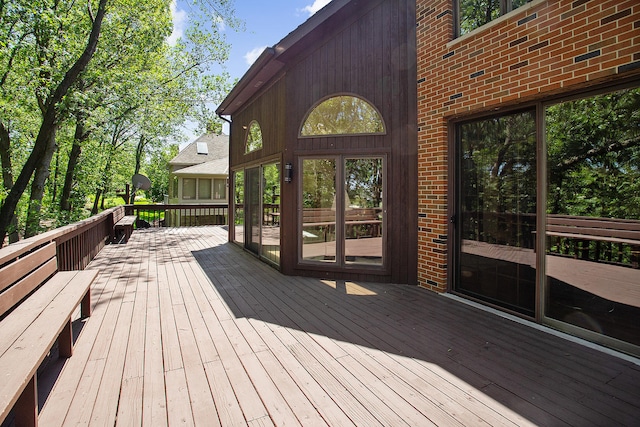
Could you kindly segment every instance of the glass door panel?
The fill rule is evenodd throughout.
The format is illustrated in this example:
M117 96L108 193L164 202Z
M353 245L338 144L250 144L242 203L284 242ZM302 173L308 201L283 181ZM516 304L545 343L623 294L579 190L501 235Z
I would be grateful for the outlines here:
M302 164L302 174L303 178L302 187L302 259L305 260L336 263L336 159L303 159Z
M484 119L460 125L459 130L459 206L456 221L458 245L456 290L463 293L529 316L535 316L535 254L534 250L536 215L536 128L534 111Z
M382 265L383 257L383 162L382 158L362 158L358 159L345 159L344 183L345 187L344 214L345 264L356 264Z
M636 88L563 103L547 107L545 114L547 151L548 189L546 226L546 260L545 317L593 332L640 346L640 271L639 267L640 247L640 154L640 147L637 142L640 138L640 89Z
M273 163L262 166L262 173L263 190L262 199L263 217L262 232L261 253L262 257L278 265L280 261L280 163Z
M244 230L245 224L244 217L245 219L244 202L244 170L234 172L234 202L233 206L234 210L234 228L233 237L235 242L241 245L244 245Z
M262 212L261 211L261 199L260 170L259 166L245 170L246 185L245 186L245 199L246 203L245 210L246 217L245 232L245 247L254 253L259 254L260 244L260 232Z

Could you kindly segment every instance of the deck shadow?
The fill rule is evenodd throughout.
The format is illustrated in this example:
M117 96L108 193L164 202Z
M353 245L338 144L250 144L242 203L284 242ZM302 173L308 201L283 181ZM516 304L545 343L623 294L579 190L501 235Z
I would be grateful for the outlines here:
M332 342L351 344L400 357L414 359L427 366L436 366L535 423L550 425L558 422L559 418L569 422L582 419L582 406L587 402L595 413L588 416L591 421L618 420L631 423L640 418L640 407L634 403L640 396L640 390L632 381L626 390L614 390L606 384L622 375L634 378L635 384L640 384L640 370L633 364L598 351L447 298L415 286L377 283L323 280L315 278L285 276L235 245L227 243L191 252L235 317L255 319L277 327L293 328L315 337L325 337L331 340L315 339L329 353L333 352ZM555 391L561 384L567 391Z

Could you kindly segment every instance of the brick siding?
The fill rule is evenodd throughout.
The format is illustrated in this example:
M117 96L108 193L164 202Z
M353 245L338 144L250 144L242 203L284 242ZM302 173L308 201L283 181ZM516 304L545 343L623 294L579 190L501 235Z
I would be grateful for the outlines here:
M448 122L451 118L569 92L628 76L640 75L640 2L636 0L563 0L533 1L511 13L458 39L453 39L454 23L453 2L449 0L417 0L417 50L419 202L418 280L420 285L436 291L443 291L447 288L448 178Z

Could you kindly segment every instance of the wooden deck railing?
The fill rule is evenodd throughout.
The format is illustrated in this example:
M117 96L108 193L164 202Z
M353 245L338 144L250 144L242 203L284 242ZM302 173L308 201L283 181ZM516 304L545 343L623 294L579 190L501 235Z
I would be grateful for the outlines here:
M139 220L138 227L145 226L173 226L226 225L228 220L228 205L125 205L112 208L82 221L55 229L50 231L15 243L0 249L0 259L10 259L51 242L56 242L58 265L59 271L83 270L100 251L107 244L113 240L114 224L126 215L136 214Z
M551 255L572 257L594 262L620 265L636 268L640 267L640 220L547 214L546 218L547 252ZM483 212L464 212L464 228L463 240L473 240L502 246L535 249L536 219L535 214L522 214Z
M48 232L17 242L0 249L0 259L10 259L14 253L18 255L52 242L56 243L58 263L58 270L62 271L77 270L83 270L89 263L112 238L113 224L123 216L125 211L124 206L120 206L105 211L88 219L52 230Z
M137 227L176 227L191 226L214 225L228 225L228 204L203 204L195 205L187 204L165 205L144 205L136 204L125 206L126 215L137 215L138 219Z

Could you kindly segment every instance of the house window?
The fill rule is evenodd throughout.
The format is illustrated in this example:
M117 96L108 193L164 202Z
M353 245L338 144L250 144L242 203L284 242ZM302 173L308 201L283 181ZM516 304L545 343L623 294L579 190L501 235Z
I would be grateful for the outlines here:
M211 198L211 179L199 179L198 182L198 199L203 200L210 200Z
M226 179L215 179L213 180L214 190L214 199L216 199L221 200L226 199Z
M496 18L520 7L533 0L456 0L458 15L458 26L457 35L461 36L468 33L477 28L488 23Z
M196 199L196 179L192 178L183 178L182 199L189 200Z
M301 191L301 222L302 226L301 241L301 261L307 263L325 263L337 265L342 267L360 264L369 267L382 267L384 263L384 185L384 159L380 157L361 157L334 156L323 158L304 158L301 163L303 181Z
M245 146L245 154L261 149L263 145L263 139L261 130L260 126L257 121L253 120L250 124L247 133L246 141Z
M179 179L177 176L173 176L172 178L172 182L171 191L170 197L175 198L179 197L178 196L179 190Z
M385 126L380 114L373 105L361 98L351 95L342 95L329 98L321 102L312 109L304 121L300 131L300 137L310 137L357 134L385 134Z

